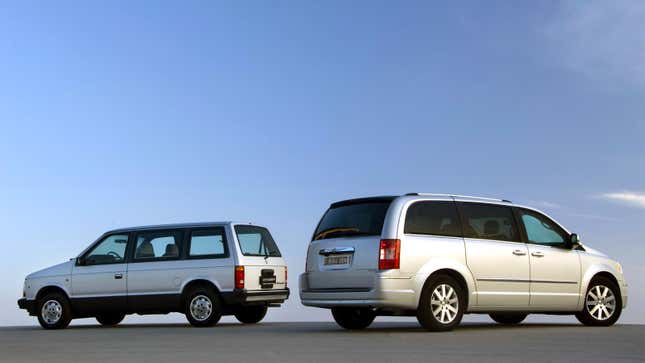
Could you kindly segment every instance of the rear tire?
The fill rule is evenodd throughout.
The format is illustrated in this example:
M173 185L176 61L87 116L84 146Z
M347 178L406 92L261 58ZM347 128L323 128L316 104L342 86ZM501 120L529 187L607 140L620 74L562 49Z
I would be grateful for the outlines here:
M237 312L236 310L235 316L237 320L244 324L255 324L259 322L264 318L266 314L268 309L267 305L259 305L255 306L247 306L241 307Z
M488 315L496 322L500 324L507 325L515 325L520 323L526 318L528 314L522 313L492 313Z
M339 326L349 330L359 330L367 328L374 320L376 316L373 310L366 308L332 308L331 310L333 318Z
M103 326L108 327L115 326L122 322L126 315L127 314L121 313L106 313L108 314L103 314L96 316L96 320Z
M38 301L38 309L37 311L39 324L45 329L62 329L67 327L72 319L71 307L66 296L58 292L54 292L45 295L40 299Z
M466 305L465 292L458 281L449 275L438 275L430 278L426 283L423 289L417 311L417 318L422 327L429 331L447 331L451 330L461 322Z
M575 314L578 320L585 325L590 326L611 326L617 321L621 314L622 308L622 301L619 288L613 281L604 277L600 276L592 279L585 295L583 310Z
M221 304L219 296L212 288L199 286L190 290L186 296L184 311L187 319L192 326L197 327L210 327L216 324L220 319L222 314L221 309Z

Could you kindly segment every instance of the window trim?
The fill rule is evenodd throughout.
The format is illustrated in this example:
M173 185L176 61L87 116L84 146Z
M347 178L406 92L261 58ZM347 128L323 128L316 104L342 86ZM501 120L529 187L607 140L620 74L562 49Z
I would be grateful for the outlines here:
M223 226L214 226L210 227L204 227L192 228L185 231L185 238L184 258L188 260L213 259L225 259L230 257L227 234L226 233L226 228ZM222 241L224 249L224 254L215 254L193 255L190 254L190 249L192 240L192 236L193 232L208 231L217 231L221 230L222 234Z
M515 211L513 206L489 203L474 202L462 201L456 201L458 212L460 216L462 225L462 234L464 239L469 239L482 240L502 242L509 243L520 243L525 244L524 240ZM511 213L511 217L515 227L516 237L517 235L518 240L516 241L477 237L466 236L464 228L467 222L465 216L462 206L466 204L470 205L491 206L496 207L505 208L509 209Z
M406 235L429 236L447 237L460 238L464 238L463 227L463 222L456 202L447 200L416 200L411 203L405 208L405 214L403 220L403 234ZM406 227L407 223L408 213L411 208L417 204L421 204L423 203L452 203L455 209L455 215L459 224L458 229L458 234L456 235L441 234L421 233L416 233L406 232Z
M186 232L182 227L178 229L161 229L139 230L132 232L131 237L130 249L128 263L137 263L156 262L171 261L180 260L184 258L182 251L185 240ZM139 235L149 233L157 233L162 234L165 232L171 232L173 235L178 232L183 234L178 238L180 244L178 247L179 252L177 257L167 257L141 258L135 258L136 244Z
M113 232L111 233L105 233L102 235L93 243L76 259L75 266L87 267L92 266L112 265L129 263L129 254L130 246L132 242L132 236L131 232ZM126 235L128 236L125 250L125 254L122 261L116 262L111 262L95 264L80 264L81 261L86 261L89 254L99 245L108 238L117 235Z
M571 249L568 232L561 226L551 218L540 212L527 208L519 207L515 206L517 207L513 207L514 213L520 225L522 239L526 244L544 246L549 247L553 247L563 249ZM528 237L528 233L525 228L524 223L521 217L521 211L527 211L529 215L531 214L535 214L545 219L554 225L560 230L558 234L564 237L564 243L542 243L530 241Z

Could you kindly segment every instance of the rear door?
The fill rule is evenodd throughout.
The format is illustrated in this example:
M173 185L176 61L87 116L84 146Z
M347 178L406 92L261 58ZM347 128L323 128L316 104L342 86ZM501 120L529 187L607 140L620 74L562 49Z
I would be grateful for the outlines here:
M527 245L521 241L519 230L516 224L512 209L508 206L489 204L461 202L458 204L461 215L466 249L466 258L468 266L476 280L477 290L477 305L484 307L529 307L529 282L530 276L528 250Z
M368 198L345 201L332 204L322 218L314 234L307 253L307 285L309 289L314 290L344 289L368 291L374 288L375 282L375 275L378 269L379 253L379 245L384 222L393 197L384 197L380 198Z
M244 266L244 288L247 290L270 290L283 289L287 287L287 270L285 262L277 245L267 228L251 225L235 225L234 229L240 252L239 265Z

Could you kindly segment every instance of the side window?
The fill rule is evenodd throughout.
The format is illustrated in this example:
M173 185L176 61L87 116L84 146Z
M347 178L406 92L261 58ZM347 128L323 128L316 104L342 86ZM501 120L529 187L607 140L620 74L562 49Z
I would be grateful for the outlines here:
M128 240L128 234L118 234L116 235L112 235L105 238L99 243L84 257L85 265L94 265L118 263L124 263L126 248Z
M179 231L147 231L138 233L137 235L134 254L134 259L138 261L154 260L171 259L175 259L179 258L180 245L182 240L183 232Z
M516 226L511 208L505 206L471 203L461 203L460 206L463 217L463 223L464 237L470 238L487 239L520 242L518 230Z
M224 228L211 228L213 229L193 230L191 233L189 244L189 257L206 258L206 257L217 258L228 257L225 234Z
M565 244L566 238L566 233L556 224L545 216L535 212L523 209L519 209L519 213L526 232L528 241L532 243L551 245L561 245Z
M409 207L406 214L404 233L437 235L450 236L462 236L461 227L455 203L447 201L429 201L427 202L416 202Z

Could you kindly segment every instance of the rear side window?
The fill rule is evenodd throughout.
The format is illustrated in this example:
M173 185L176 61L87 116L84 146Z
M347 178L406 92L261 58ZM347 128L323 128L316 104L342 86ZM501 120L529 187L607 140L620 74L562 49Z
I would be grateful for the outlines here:
M262 227L245 225L237 225L234 227L239 243L241 253L246 256L266 256L281 257L281 254L276 244L268 230Z
M226 240L224 228L214 228L210 229L192 230L189 243L189 257L198 258L219 258L228 257L228 253L226 245Z
M357 203L345 205L332 206L323 216L313 236L313 240L317 240L353 236L381 235L385 216L392 201L382 201L380 202L375 202Z
M461 236L461 224L458 215L455 203L447 201L428 201L426 202L416 202L409 207L406 214L404 233L450 236Z
M461 203L460 206L463 217L463 225L464 237L519 242L520 240L518 230L513 217L512 209L505 206L470 203Z

